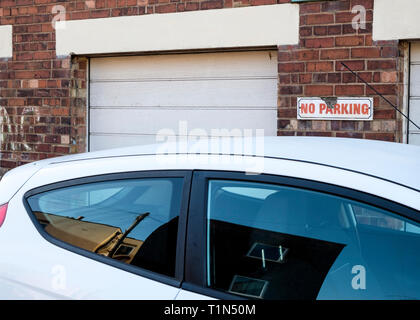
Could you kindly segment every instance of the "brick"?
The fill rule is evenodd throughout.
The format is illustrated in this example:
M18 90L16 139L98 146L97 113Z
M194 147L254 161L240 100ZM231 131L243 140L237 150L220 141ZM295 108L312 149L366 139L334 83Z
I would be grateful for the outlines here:
M73 20L84 19L88 19L90 16L90 12L88 11L82 11L80 12L71 12L71 19Z
M64 154L68 154L69 152L69 147L59 146L54 146L53 148L53 152L55 153Z
M367 9L373 9L373 4L374 0L351 0L351 7L353 7L357 5L360 5L366 8Z
M17 165L18 164L14 161L0 160L0 167L2 168L6 168L11 169L16 167Z
M344 67L341 63L342 62L350 68L351 70L356 71L360 71L365 70L365 61L361 60L362 61L337 61L336 64L336 71L348 71L348 69Z
M164 5L160 5L155 7L156 13L167 13L176 12L176 4L166 4Z
M338 35L342 34L342 26L338 25L330 25L332 26L328 26L328 35Z
M322 50L321 53L321 59L332 60L341 59L345 59L349 58L350 54L350 50L348 49L330 49L328 50Z
M291 81L290 76L289 74L281 74L283 75L279 75L279 84L290 84Z
M291 53L287 51L286 52L284 51L279 51L278 54L278 59L279 63L281 61L290 61L291 59Z
M28 134L25 136L25 140L28 142L40 142L41 140L41 136L34 134Z
M251 0L250 3L252 6L263 5L267 5L276 4L277 2L277 0ZM221 4L222 6L223 8L223 3Z
M336 135L336 137L349 138L355 138L362 139L363 137L363 133L359 132L337 132Z
M359 77L369 83L372 82L372 72L359 72L358 75ZM359 78L357 81L358 82L362 82Z
M332 37L328 38L324 38L306 39L304 41L304 46L307 48L326 48L333 47L334 45L334 38Z
M317 73L313 74L313 82L316 83L323 83L327 81L327 74L325 73Z
M48 70L39 70L35 71L16 71L15 73L15 77L18 79L34 79L49 78L50 76L50 71Z
M70 70L66 69L68 70L63 69L61 70L53 70L52 73L52 78L69 78L70 76Z
M278 109L278 117L281 118L296 118L297 116L297 111L296 107L292 108L282 108Z
M299 61L316 60L320 59L319 58L319 51L317 50L301 50L297 51L294 51L292 54L292 58Z
M366 35L365 38L365 46L372 46L373 42L372 37L372 35Z
M306 84L311 83L312 79L312 74L300 74L299 77L299 83L304 84Z
M307 85L304 90L305 90L305 95L310 96L329 96L333 95L333 86L331 85Z
M8 100L8 106L24 106L25 104L25 100L27 99L21 98L13 98Z
M375 119L395 119L395 117L396 111L393 109L375 109L374 111L374 115Z
M95 4L94 5L96 9L101 9L105 8L106 4L106 1L104 0L95 0Z
M380 82L387 83L396 83L398 80L398 73L395 71L391 72L381 72L380 75Z
M52 149L50 144L36 144L35 146L35 150L39 152L51 152L51 148Z
M305 68L305 67L304 63L279 63L278 66L278 72L281 73L302 72L303 72Z
M56 143L61 143L61 140L60 135L46 135L44 139L45 144L46 143L51 143L49 144Z
M37 124L34 128L34 132L37 133L42 134L49 133L51 128L50 126L38 125Z
M301 130L311 130L312 128L312 121L310 120L299 120L298 123L298 129Z
M372 85L373 88L377 90L380 94L385 95L395 95L398 93L398 89L397 85L393 84L382 84L380 85ZM372 95L376 93L368 87L366 89L366 94L368 95Z
M374 61L369 61L367 62L367 66L368 70L390 70L388 69L395 70L396 68L396 61L394 60L376 60Z
M85 2L84 0L86 8L90 9L94 9L95 7L95 0L86 0Z
M193 2L187 2L185 6L185 10L188 11L192 11L199 10L199 3Z
M374 132L376 133L369 133L369 132L365 134L365 138L368 139L377 140L388 141L392 142L395 141L395 135L392 133L380 133Z
M300 4L300 13L301 15L311 13L319 13L321 10L321 3L304 3Z
M110 17L110 10L106 10L108 9L104 10L95 10L91 11L90 17L93 18L103 18Z
M334 23L334 15L332 14L314 14L312 15L308 15L306 18L306 25L312 25L329 24Z
M315 130L319 130L326 131L328 127L327 124L329 123L326 121L313 120L312 123L312 129Z
M302 86L281 86L279 89L280 94L284 94L293 95L302 94L303 90L302 91Z
M313 28L311 27L300 27L299 29L299 33L301 37L303 37L312 36L313 32Z
M56 134L70 134L71 128L72 127L66 126L61 126L59 127L54 127L53 129L53 133Z
M335 64L331 61L327 61L323 62L308 62L306 66L306 71L309 72L326 72L333 71L334 65Z
M318 132L312 131L308 131L304 133L307 135L305 136L314 136L327 137L331 137L332 135L332 133L330 132Z
M33 55L33 59L36 60L44 60L51 59L52 57L52 52L50 51L46 51L42 52L34 52Z
M365 87L364 85L337 85L335 88L335 94L338 96L353 95L357 95L361 96L364 95Z
M327 82L330 83L340 83L341 81L341 73L328 73L327 78Z
M341 130L349 130L354 131L356 128L356 122L354 121L342 121L341 126Z
M293 131L282 131L278 130L277 133L278 136L293 136L295 135Z
M353 20L356 15L350 11L346 11L344 12L336 12L335 15L335 19L336 23L352 23Z
M343 78L342 76L343 81L341 82L346 83L356 83L357 81L357 79L355 75L351 73L343 73Z
M335 1L323 2L321 8L322 12L334 12L339 11L350 10L350 0L343 0L341 1Z
M328 27L326 26L315 26L313 30L314 31L314 35L319 36L323 36L328 35Z
M337 37L335 38L335 42L336 46L360 46L364 44L364 37L362 36L344 36L342 37Z
M381 50L381 57L384 58L395 58L399 56L399 52L398 47L382 47Z
M290 129L290 120L278 120L277 123L277 128L280 129Z
M381 52L380 48L355 48L351 49L351 54L352 58L378 58L381 56Z

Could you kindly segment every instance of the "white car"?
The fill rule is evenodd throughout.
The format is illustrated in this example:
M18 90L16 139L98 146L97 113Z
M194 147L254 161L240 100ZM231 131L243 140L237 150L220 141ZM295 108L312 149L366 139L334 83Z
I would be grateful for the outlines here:
M0 299L310 299L420 299L420 148L394 143L351 139L295 137L287 138L271 137L256 139L219 139L157 144L66 156L35 162L9 171L0 182Z

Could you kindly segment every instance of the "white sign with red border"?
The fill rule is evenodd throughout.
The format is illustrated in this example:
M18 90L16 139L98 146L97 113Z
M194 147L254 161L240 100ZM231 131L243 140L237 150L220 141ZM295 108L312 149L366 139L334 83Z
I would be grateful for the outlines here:
M332 120L361 120L368 121L373 120L373 98L363 97L340 97L335 100L335 98L305 97L297 98L297 119L303 120L307 119Z

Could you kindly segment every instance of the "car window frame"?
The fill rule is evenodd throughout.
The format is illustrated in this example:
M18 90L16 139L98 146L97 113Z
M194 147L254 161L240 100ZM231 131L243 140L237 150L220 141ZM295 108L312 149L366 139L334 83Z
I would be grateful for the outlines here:
M346 187L336 185L312 180L265 173L259 174L250 174L245 172L235 171L213 170L194 170L192 179L192 183L187 230L187 236L185 264L185 280L182 285L183 289L191 291L211 297L219 299L249 300L249 298L239 296L207 287L207 217L209 180L224 180L273 184L279 186L291 187L318 192L325 194L336 196L355 201L382 209L401 217L415 222L420 223L420 212L414 209L384 198Z
M188 214L188 208L190 200L192 174L192 170L150 170L146 171L138 171L104 174L92 176L76 178L68 180L56 182L34 188L24 193L22 201L28 215L37 230L45 240L58 247L90 259L119 269L130 273L169 285L180 288L184 278L184 270L186 242L186 234ZM92 183L105 182L119 180L144 179L148 179L161 178L183 178L183 188L181 196L181 201L178 226L176 255L175 268L175 276L172 277L139 267L130 265L95 253L73 245L59 239L55 238L46 232L36 218L29 205L28 198L34 195L67 187L77 186Z

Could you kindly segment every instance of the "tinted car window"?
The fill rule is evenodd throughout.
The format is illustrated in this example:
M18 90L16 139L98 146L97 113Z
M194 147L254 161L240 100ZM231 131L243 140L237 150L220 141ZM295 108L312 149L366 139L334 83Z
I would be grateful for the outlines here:
M183 178L144 178L90 183L62 188L34 195L27 199L30 207L37 220L48 234L58 239L80 248L126 263L174 277L178 221L180 211Z
M212 288L251 298L268 299L420 299L420 258L417 253L420 247L419 224L378 208L336 196L297 188L260 183L220 180L209 180L207 218L207 285Z

